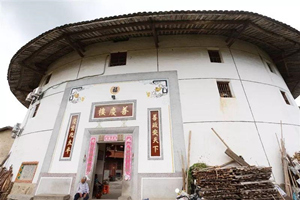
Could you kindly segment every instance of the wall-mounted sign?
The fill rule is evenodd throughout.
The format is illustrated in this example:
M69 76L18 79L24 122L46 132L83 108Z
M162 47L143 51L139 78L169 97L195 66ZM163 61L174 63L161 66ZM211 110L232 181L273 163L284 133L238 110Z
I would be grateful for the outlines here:
M86 171L86 175L89 175L91 171L93 163L93 159L95 154L96 141L97 141L96 137L91 137L90 139L90 143L89 148L87 160Z
M76 134L78 125L79 118L79 114L71 114L70 116L69 123L68 127L65 141L63 151L61 160L70 160L71 158L73 148Z
M125 145L124 162L124 180L129 181L131 178L131 172L132 156L132 145L133 139L132 135L127 135L125 138Z
M110 92L111 94L115 94L119 93L120 89L120 87L118 86L113 86L112 88L111 86Z
M104 141L118 141L118 135L104 135Z
M20 182L31 183L33 179L37 168L38 162L23 162L21 165L15 181L18 182Z
M90 121L98 121L119 120L128 120L135 119L135 111L136 101L114 101L110 102L94 103L92 105L92 110L90 118Z
M148 127L149 125L149 143L150 141L149 150L149 159L162 159L162 150L161 145L162 139L161 134L162 136L161 129L161 111L158 107L157 109L150 109L148 110L149 120Z
M124 139L123 134L113 135L104 135L100 134L98 137L98 141L100 142L111 141L124 141Z

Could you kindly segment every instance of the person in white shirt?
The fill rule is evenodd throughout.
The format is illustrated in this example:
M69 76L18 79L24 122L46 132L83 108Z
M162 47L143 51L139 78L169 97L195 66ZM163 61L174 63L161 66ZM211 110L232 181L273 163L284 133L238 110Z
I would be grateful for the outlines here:
M81 180L81 181L78 186L77 191L77 192L74 197L74 200L78 200L79 198L83 198L83 200L88 200L89 198L89 187L86 181L86 177L83 177Z

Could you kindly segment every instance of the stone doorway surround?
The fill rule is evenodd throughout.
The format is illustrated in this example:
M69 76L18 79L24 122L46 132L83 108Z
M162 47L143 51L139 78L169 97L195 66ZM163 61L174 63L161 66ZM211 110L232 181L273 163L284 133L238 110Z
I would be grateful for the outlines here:
M133 139L132 148L131 173L131 179L127 181L123 179L122 184L122 195L118 198L127 200L130 196L133 199L138 199L138 151L139 127L135 126L133 127L121 127L115 128L117 127L107 128L95 128L85 129L81 150L80 157L83 158L88 151L90 138L94 137L98 138L96 143L110 143L103 141L99 141L99 137L102 135L112 135L110 134L119 135L123 135L125 139L125 135L132 135ZM88 178L90 179L89 183L90 189L90 194L92 194L93 190L94 175L96 170L97 158L98 154L95 153L93 157L93 165L92 170ZM78 183L83 175L85 174L86 166L86 162L80 162L78 167L78 171L76 176L75 183ZM98 152L98 144L95 151Z

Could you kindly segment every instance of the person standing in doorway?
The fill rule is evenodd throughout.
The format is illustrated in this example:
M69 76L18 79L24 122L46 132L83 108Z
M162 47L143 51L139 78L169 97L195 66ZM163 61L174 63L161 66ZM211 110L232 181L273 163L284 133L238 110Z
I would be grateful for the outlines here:
M84 176L81 180L81 181L78 186L77 192L74 197L74 200L78 200L79 198L83 198L83 200L88 200L89 198L89 187L86 181L88 179L85 177Z

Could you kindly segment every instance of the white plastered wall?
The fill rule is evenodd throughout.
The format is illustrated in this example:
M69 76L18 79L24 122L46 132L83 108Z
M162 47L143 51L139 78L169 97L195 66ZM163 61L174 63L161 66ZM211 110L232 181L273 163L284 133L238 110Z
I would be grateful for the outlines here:
M103 73L105 61L110 52L128 51L127 66L106 67L104 75L174 70L178 72L185 138L188 138L189 130L193 133L191 163L202 162L212 165L221 165L229 159L224 153L225 148L211 131L213 126L235 152L243 156L249 164L266 165L272 164L275 178L278 183L282 183L282 174L275 133L280 134L280 119L284 123L283 129L287 145L287 151L291 154L299 150L299 110L277 68L275 73L270 72L265 63L267 61L272 63L267 54L253 45L237 40L229 50L223 37L203 36L161 36L158 52L154 47L152 38L137 38L124 42L114 43L110 42L92 45L86 48L85 58L81 59L76 53L66 55L51 65L48 73L53 73L48 85L41 84L49 101L47 106L43 106L43 100L36 119L28 120L24 131L28 133L52 128L61 100L61 96L66 84L56 85L60 83ZM68 105L53 158L50 172L76 173L78 162L83 158L78 158L80 147L80 142L84 129L95 127L96 123L88 123L90 104L93 101L110 101L109 87L116 84L102 84L92 88L98 88L96 92L85 94L86 100L80 105ZM163 161L150 161L149 166L143 163L148 163L145 145L147 140L145 131L147 125L146 108L150 106L163 106L163 114L169 113L166 106L154 100L144 102L145 94L128 83L120 83L122 93L117 97L121 100L130 99L138 99L138 106L139 114L136 122L126 122L128 126L141 125L139 172L168 172L173 171L169 165L156 169L155 164ZM81 119L85 122L79 126L72 162L68 164L60 162L59 158L66 129L66 122L71 112L82 112ZM216 84L217 79L230 81L234 99L220 99ZM219 49L224 63L210 63L207 49ZM29 155L42 160L47 148L37 151L33 150ZM43 133L35 133L34 141L38 144L46 144L46 138L39 135ZM31 138L25 141L25 136L21 136L15 143L21 142L25 149L31 149L26 147ZM102 127L121 126L122 122L104 122ZM280 89L286 93L292 105L286 105L281 95ZM23 161L30 161L29 157L20 151L16 151L16 156L20 154ZM11 158L10 162L19 167L19 161ZM135 92L133 96L128 96L133 92L132 87ZM92 91L91 87L83 92ZM169 117L163 116L164 120ZM165 157L167 163L169 158ZM165 143L169 139L164 139ZM99 95L103 93L107 95Z
M17 137L11 149L11 154L5 166L13 165L13 180L15 180L22 162L38 162L38 167L35 174L34 178L32 182L35 183L37 182L41 168L42 167L45 155L50 139L54 125L61 101L62 97L62 93L58 93L58 94L43 98L40 102L40 106L34 118L32 116L35 109L35 104L29 109L22 126L24 129L20 137Z

